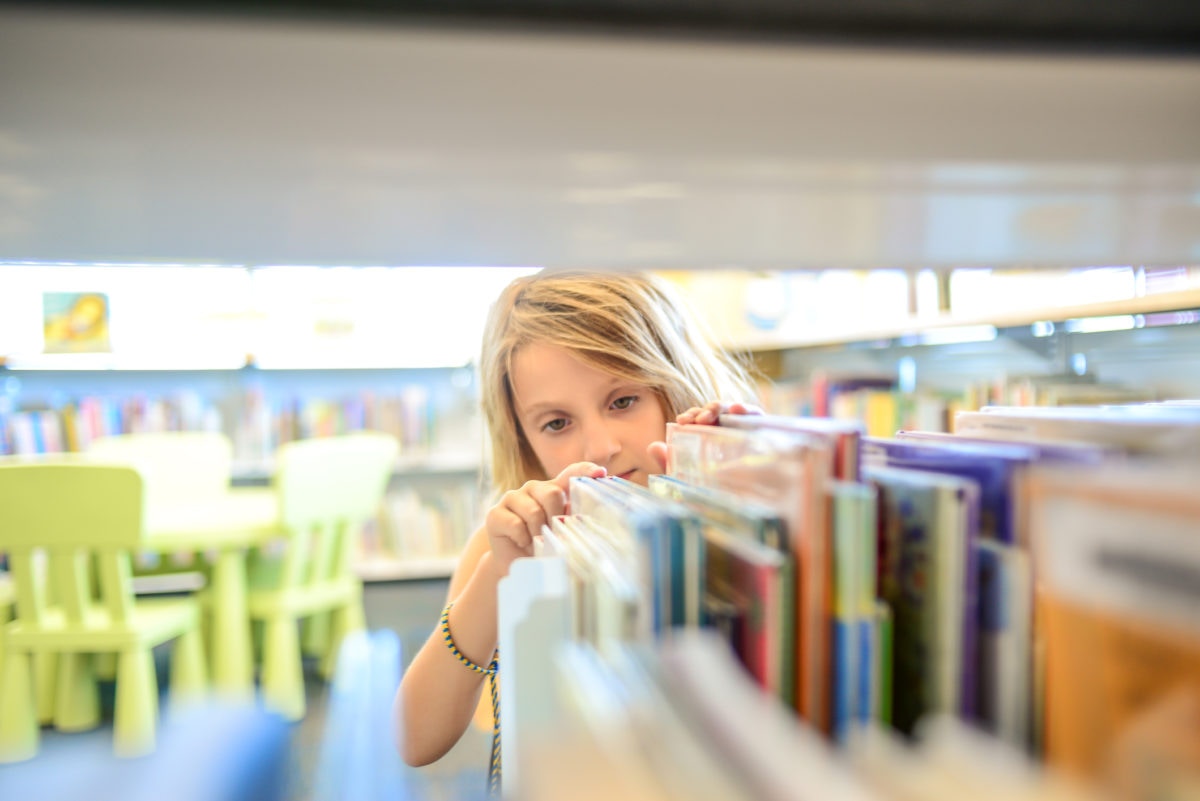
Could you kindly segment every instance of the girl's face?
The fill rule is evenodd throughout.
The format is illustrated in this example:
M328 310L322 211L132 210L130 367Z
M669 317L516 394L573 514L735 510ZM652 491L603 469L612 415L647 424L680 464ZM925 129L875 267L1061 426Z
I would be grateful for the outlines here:
M553 478L569 465L583 461L593 462L607 469L609 475L617 475L644 486L648 483L648 476L662 471L657 462L647 451L647 446L665 437L666 417L657 395L649 386L628 381L584 364L564 348L536 343L519 348L513 355L511 377L515 411L523 431L547 478Z

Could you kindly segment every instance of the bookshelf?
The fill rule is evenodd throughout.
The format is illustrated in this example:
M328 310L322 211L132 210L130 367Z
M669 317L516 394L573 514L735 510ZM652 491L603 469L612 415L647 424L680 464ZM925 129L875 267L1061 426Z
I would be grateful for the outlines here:
M981 312L990 285L981 282L962 297L964 309L941 310L935 299L917 314L909 313L902 282L891 288L902 296L890 305L893 313L855 318L853 312L871 304L862 300L845 312L841 328L800 332L784 317L773 332L753 331L726 315L724 339L730 348L751 354L764 377L763 400L768 409L783 414L831 414L869 420L871 434L888 437L897 429L949 430L953 413L986 405L1080 405L1200 397L1200 272L1194 267L1170 268L1172 288L1124 298L1113 297L1086 303L1045 303L1053 288L1071 287L1062 276L1000 273L996 281L997 311ZM1095 296L1134 291L1150 272L1147 268L1106 268L1096 271L1109 277L1123 272L1121 285L1092 290ZM817 397L825 392L854 394L841 400L842 410L830 409L833 395ZM722 297L737 297L737 277ZM814 289L818 283L805 278L804 288ZM804 310L822 301L809 299Z
M403 558L378 556L356 560L354 570L364 582L436 579L447 578L452 574L458 559L457 554L441 557L415 558Z
M999 329L1029 327L1047 322L1058 324L1074 321L1103 321L1111 318L1152 315L1171 312L1200 312L1200 288L1196 288L1094 303L1042 307L1032 303L1028 309L966 315L939 313L921 317L912 317L876 328L867 326L824 334L814 334L793 339L769 335L747 336L726 343L730 347L759 354L796 349L872 343L882 347L884 343L905 344L952 344L958 330L986 327ZM1136 323L1130 320L1127 327L1133 328ZM1110 321L1114 325L1121 325L1121 321ZM1190 321L1180 318L1179 323Z

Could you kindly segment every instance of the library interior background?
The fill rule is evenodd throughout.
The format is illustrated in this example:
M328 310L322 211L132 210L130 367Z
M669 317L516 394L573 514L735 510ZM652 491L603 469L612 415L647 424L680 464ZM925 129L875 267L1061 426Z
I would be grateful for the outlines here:
M420 3L364 4L342 19L318 2L245 10L234 4L0 5L0 798L241 799L487 799L494 723L487 692L465 737L438 763L415 769L402 763L392 701L405 667L438 624L458 555L494 500L477 365L485 315L504 285L543 270L647 271L675 288L722 346L752 366L763 414L668 429L668 470L645 489L586 485L499 588L501 794L507 798L781 799L1196 799L1200 793L1200 75L1197 12L1184 4L1148 3L1140 22L1062 7L1063 26L1023 6L1006 24L938 2L919 13L756 2L722 18L717 2L667 24L647 10L514 3L510 19L478 3L438 18Z

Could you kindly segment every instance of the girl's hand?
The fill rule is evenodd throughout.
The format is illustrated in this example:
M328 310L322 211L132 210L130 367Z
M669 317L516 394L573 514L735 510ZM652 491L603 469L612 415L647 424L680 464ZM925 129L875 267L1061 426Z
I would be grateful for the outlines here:
M511 562L517 558L533 555L533 537L540 535L542 527L555 516L567 513L569 478L576 476L604 477L607 469L590 462L581 462L569 466L553 479L548 481L528 481L520 488L505 493L497 504L490 509L486 517L485 526L491 549L493 563L502 575L507 575Z
M691 424L716 425L720 414L762 415L763 411L756 406L742 403L735 403L724 405L719 402L712 402L700 407L693 407L678 415L675 423L682 424ZM668 449L665 442L652 442L648 447L647 453L658 462L660 472L666 472L668 460Z
M719 414L758 415L764 414L761 409L752 405L740 403L735 403L724 405L719 402L714 401L699 407L692 407L677 416L676 423L681 424L717 425Z

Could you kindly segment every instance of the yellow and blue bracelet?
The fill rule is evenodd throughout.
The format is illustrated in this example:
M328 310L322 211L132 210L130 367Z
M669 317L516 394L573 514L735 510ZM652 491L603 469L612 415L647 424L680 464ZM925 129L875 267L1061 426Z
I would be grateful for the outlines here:
M490 795L499 797L501 786L500 714L497 682L499 663L499 648L495 650L490 665L486 669L467 658L456 646L450 631L449 618L450 611L454 604L451 602L443 609L440 620L440 628L444 641L451 652L460 663L471 670L489 677L490 692L492 705L493 723L491 761L489 768L488 782Z

